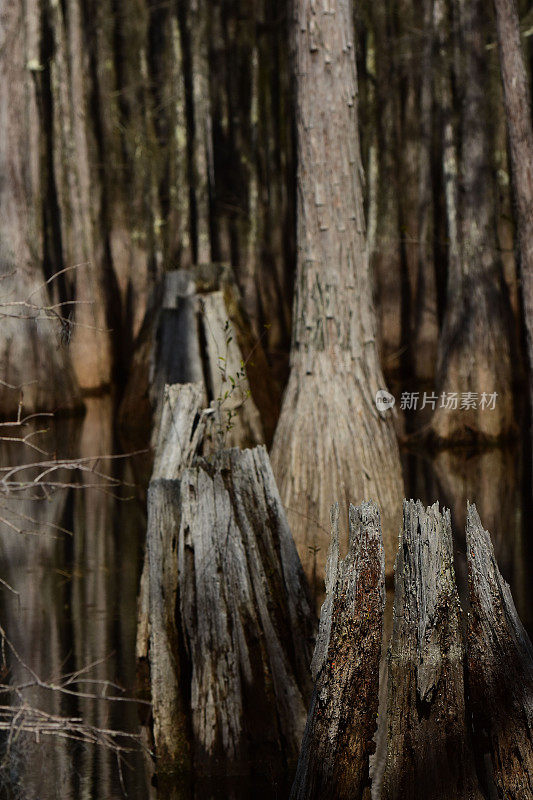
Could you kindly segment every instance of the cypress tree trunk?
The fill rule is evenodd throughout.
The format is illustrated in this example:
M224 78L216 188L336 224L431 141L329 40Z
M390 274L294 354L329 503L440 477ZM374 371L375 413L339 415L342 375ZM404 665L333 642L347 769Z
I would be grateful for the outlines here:
M379 161L379 178L377 187L376 234L374 251L369 253L375 284L376 304L381 362L386 374L397 373L400 365L399 355L402 343L402 261L400 237L400 194L398 190L398 169L396 145L399 129L397 70L394 64L393 35L390 13L386 3L371 3L370 12L375 35L375 75L376 95L374 99L374 113L373 124L376 128L377 150Z
M109 281L102 204L104 200L99 166L97 125L96 46L94 39L95 18L87 28L86 9L78 0L73 1L66 10L61 4L45 3L43 7L43 23L48 32L48 62L44 77L49 76L49 95L43 101L49 104L51 149L50 158L51 179L57 199L56 223L59 240L55 262L51 266L52 270L79 265L67 274L68 282L67 293L77 301L72 310L74 323L71 346L72 363L82 389L94 390L110 384L112 369L111 340L106 312Z
M56 313L69 315L64 307L56 306L56 312L38 310L51 303L48 287L42 288L44 281L43 188L40 129L42 109L43 68L41 62L39 5L37 0L23 4L10 0L2 0L0 7L2 26L0 37L0 118L2 122L0 159L0 416L16 416L22 389L25 412L46 409L70 409L79 403L79 392L64 349L58 346L58 336L61 330L61 323ZM16 305L26 300L32 304L32 308Z
M418 266L412 324L413 328L413 342L412 347L413 371L420 380L430 381L434 378L437 347L439 332L438 328L436 282L433 241L434 211L432 202L433 184L431 170L433 111L433 88L434 50L435 40L433 18L434 0L424 0L422 5L424 28L424 37L420 68L420 138L418 152L418 178L417 182L418 194Z
M514 195L516 204L518 259L520 271L524 320L527 334L527 352L529 368L530 401L533 407L533 131L531 119L531 104L529 83L521 47L519 21L514 0L494 0L498 38L502 81L510 150Z
M308 0L298 0L293 9L292 36L296 54L296 116L299 160L297 182L297 261L290 376L272 450L273 467L307 576L321 585L328 543L328 517L332 499L338 497L344 503L374 498L380 506L388 567L392 563L402 491L399 455L391 420L376 410L373 397L384 384L376 347L374 310L372 305L361 188L361 167L357 121L357 95L352 10L350 0L332 0L320 9Z
M488 125L486 91L487 80L483 5L479 0L459 1L456 6L462 57L460 80L462 95L461 124L461 152L458 181L455 186L455 148L449 140L450 130L446 121L444 145L444 173L447 195L448 230L450 239L446 307L437 367L439 391L456 392L459 399L456 409L446 408L440 399L433 417L432 427L435 438L441 441L494 440L508 433L513 423L512 377L510 343L510 311L497 249L495 230L494 197L490 156L490 130ZM497 393L495 408L490 411L482 408L479 401L482 394ZM478 394L476 408L461 408L462 394L467 392ZM440 24L445 25L444 13L440 13ZM457 253L454 240L457 235Z

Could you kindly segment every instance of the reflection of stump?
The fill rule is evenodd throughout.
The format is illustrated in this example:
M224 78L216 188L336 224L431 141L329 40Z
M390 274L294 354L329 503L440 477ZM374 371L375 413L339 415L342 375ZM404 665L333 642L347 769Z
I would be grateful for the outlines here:
M475 506L468 505L466 530L470 604L467 651L468 659L468 685L476 729L479 733L476 743L482 753L485 748L480 740L482 734L486 739L499 796L514 800L523 800L533 797L533 647L516 611L509 587L500 574L489 534L483 529Z
M260 341L255 340L242 309L234 279L230 270L216 265L205 265L192 272L180 270L166 274L164 284L147 315L136 348L130 378L120 410L120 425L127 438L140 444L139 435L144 436L151 427L152 415L157 411L165 384L204 382L207 404L220 405L225 446L257 444L272 438L277 413L270 389L269 370ZM252 396L247 397L248 386Z

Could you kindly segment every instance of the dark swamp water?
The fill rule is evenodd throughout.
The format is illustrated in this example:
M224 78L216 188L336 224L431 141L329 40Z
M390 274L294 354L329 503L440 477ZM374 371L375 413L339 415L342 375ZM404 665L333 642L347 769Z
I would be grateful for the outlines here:
M136 685L135 653L136 601L142 558L145 523L142 486L136 485L131 459L90 461L91 457L121 452L112 423L112 404L110 398L89 399L86 416L78 421L37 422L36 429L50 427L33 440L41 449L60 458L83 458L82 465L94 465L98 473L65 469L49 474L50 483L77 484L77 488L49 486L46 495L29 491L0 496L0 576L12 589L0 584L1 623L19 658L5 647L0 656L0 682L14 685L35 684L35 677L57 685L63 676L81 671L85 681L65 687L89 695L101 692L106 680L106 694L133 698ZM433 456L403 452L403 464L408 494L427 504L437 501L451 509L455 536L457 577L460 588L465 589L464 521L467 498L476 502L484 526L491 532L500 568L510 584L518 611L530 634L533 628L531 568L533 550L529 509L523 505L524 486L529 480L523 469L522 441L510 448L457 454L442 452ZM124 796L136 800L155 798L143 752L126 753L120 770L115 755L108 749L55 736L13 735L1 734L0 797L33 800L118 800ZM133 702L99 700L31 686L20 693L25 702L53 716L74 717L96 727L138 733L140 719L146 711ZM202 797L286 797L285 787L202 787ZM1 467L50 458L20 444L1 442ZM36 470L12 475L12 480L35 478ZM14 696L4 695L0 705L7 705ZM121 484L110 485L110 477Z

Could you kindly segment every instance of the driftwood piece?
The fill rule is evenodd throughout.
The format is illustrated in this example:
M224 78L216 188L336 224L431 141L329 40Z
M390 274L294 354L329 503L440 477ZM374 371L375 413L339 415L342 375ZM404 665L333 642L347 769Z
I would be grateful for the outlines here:
M485 741L491 757L494 779L500 797L509 800L525 800L533 797L533 646L517 614L509 586L501 575L496 562L489 533L482 526L475 505L468 504L466 531L470 608L467 643L469 693L476 733L476 743Z
M331 509L332 535L326 568L326 599L322 608L319 632L312 667L316 679L295 779L290 800L345 800L369 796L369 757L374 747L373 738L377 723L379 668L384 602L384 556L379 513L375 503L364 503L357 508L350 506L350 548L345 560L339 560L338 504Z
M464 655L460 627L460 608L454 575L450 515L446 510L441 514L436 504L424 510L421 502L404 501L403 526L395 568L395 595L393 630L389 653L388 722L388 748L382 795L383 800L457 800L482 797L478 787L465 716L463 669Z
M186 655L190 668L190 698L196 775L283 775L288 764L295 764L305 724L307 703L311 692L310 664L314 635L314 624L303 572L289 529L265 447L242 451L235 449L220 452L212 465L206 462L184 472L181 483L178 555L179 571L179 615Z

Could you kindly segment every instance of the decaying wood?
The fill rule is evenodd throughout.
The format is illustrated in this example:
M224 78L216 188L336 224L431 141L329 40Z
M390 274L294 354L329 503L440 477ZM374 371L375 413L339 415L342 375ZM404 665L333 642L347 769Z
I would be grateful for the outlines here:
M384 557L379 513L376 504L369 502L357 507L350 506L350 548L345 560L339 560L338 504L331 509L332 535L326 569L326 599L322 608L319 632L312 667L316 679L296 774L290 800L345 800L369 796L369 757L374 747L373 739L377 723L379 670L383 612L385 600L384 579Z
M184 690L190 696L195 770L198 775L256 774L283 775L287 764L295 763L305 724L307 703L311 692L310 664L313 642L313 622L302 569L286 519L264 446L244 451L233 449L220 452L212 464L205 462L184 472L179 497L178 571L179 617L186 656L190 666L190 685Z
M155 410L162 399L165 385L171 384L203 381L203 371L194 298L195 290L195 283L190 274L182 269L165 274L161 306L152 332L153 340L150 356L149 391L152 406ZM157 430L157 409L155 413Z
M147 535L150 638L150 672L153 718L153 730L157 756L158 774L176 773L183 780L190 769L190 749L185 708L180 683L180 663L175 618L177 596L179 507L180 484L176 481L155 478L150 484L148 492L148 526Z
M475 505L468 504L466 532L470 607L467 644L469 695L473 713L476 734L475 743L482 749L489 750L499 797L509 800L524 800L533 796L533 646L517 614L509 586L502 577L497 565L489 533L483 529Z
M251 393L242 353L238 344L234 327L230 320L223 293L219 290L200 297L198 302L203 350L204 372L207 390L218 418L215 423L221 429L220 444L227 447L234 445L246 446L264 442L264 435L260 416Z
M205 396L202 382L195 384L179 384L165 387L163 395L161 418L157 436L157 443L152 474L152 479L178 479L184 469L190 465L193 457L199 451L205 423ZM136 643L136 657L138 663L148 659L150 635L149 592L149 551L146 547L139 589L137 634Z
M478 787L471 748L468 739L465 711L463 671L464 652L460 628L460 610L454 574L450 516L448 510L440 514L437 503L425 510L420 502L404 501L404 518L395 570L395 597L393 630L389 654L388 723L388 748L382 795L383 800L440 800L481 799L482 795Z
M270 431L273 425L268 409L268 368L260 342L252 340L251 330L239 302L237 289L230 271L218 265L207 265L190 272L179 270L167 273L158 297L154 298L143 329L131 376L120 411L120 421L126 435L133 429L132 418L140 413L149 426L153 414L153 427L157 430L164 387L168 384L204 381L207 404L212 404L219 421L215 428L221 434L218 446L246 446L263 442L265 438L261 418L255 402L256 396L265 410ZM248 371L253 375L253 386L248 381Z
M177 479L185 468L191 465L193 457L200 451L206 422L206 401L203 383L187 383L165 386L163 396L161 417L157 432L154 428L154 434L157 433L152 479L160 478Z

